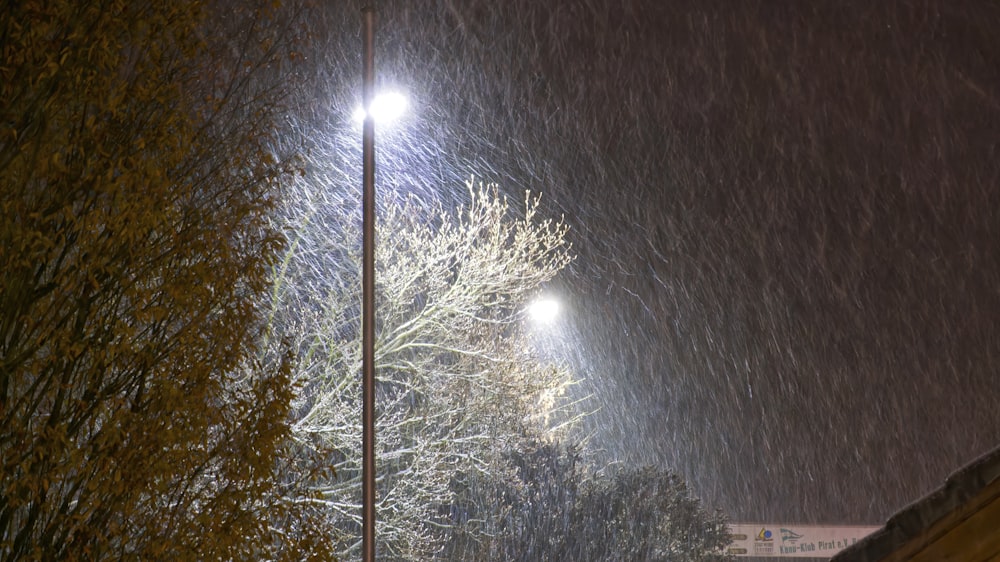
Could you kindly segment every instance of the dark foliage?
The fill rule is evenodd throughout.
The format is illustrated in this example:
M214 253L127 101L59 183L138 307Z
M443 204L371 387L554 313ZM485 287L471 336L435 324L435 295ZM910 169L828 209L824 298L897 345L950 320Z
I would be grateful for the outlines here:
M584 469L576 449L534 442L519 451L508 454L514 471L505 478L464 477L455 482L462 488L461 500L452 507L448 518L460 532L453 533L441 558L457 560L554 561L606 561L629 560L660 561L712 561L729 559L723 552L729 541L725 518L719 513L708 513L677 475L669 471L650 467L622 470L612 475L589 475ZM461 523L476 531L474 536L461 532Z

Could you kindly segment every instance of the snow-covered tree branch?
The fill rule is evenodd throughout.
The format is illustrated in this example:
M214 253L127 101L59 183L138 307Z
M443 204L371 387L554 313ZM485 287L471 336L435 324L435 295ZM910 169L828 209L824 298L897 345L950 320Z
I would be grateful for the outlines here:
M567 369L540 360L524 328L523 308L571 259L565 223L539 217L539 198L526 193L522 208L514 210L494 186L469 181L467 204L454 211L412 200L386 204L379 215L377 257L377 331L376 352L377 394L378 534L380 557L424 560L441 547L455 474L494 472L503 459L499 452L519 442L525 434L554 434L554 411L571 380ZM303 180L286 216L292 246L276 275L274 302L275 325L297 352L295 376L301 389L295 408L294 427L298 441L326 454L337 474L319 487L321 501L343 536L338 538L340 553L348 555L356 549L360 512L360 232L330 188Z

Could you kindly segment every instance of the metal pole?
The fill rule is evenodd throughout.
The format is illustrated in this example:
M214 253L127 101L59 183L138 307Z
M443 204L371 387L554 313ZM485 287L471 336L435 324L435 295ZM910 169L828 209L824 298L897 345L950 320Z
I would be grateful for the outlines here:
M363 56L363 101L366 114L363 127L363 250L362 279L363 290L362 317L362 424L363 428L362 443L363 452L362 475L363 512L362 517L362 554L364 562L375 562L375 482L375 379L374 356L375 328L375 204L374 173L375 169L374 120L370 111L374 93L374 34L375 10L371 5L362 9L364 21Z

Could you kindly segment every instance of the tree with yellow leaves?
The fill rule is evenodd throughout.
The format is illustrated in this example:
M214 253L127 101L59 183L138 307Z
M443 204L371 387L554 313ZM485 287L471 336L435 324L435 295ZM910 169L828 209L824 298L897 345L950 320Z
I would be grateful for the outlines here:
M269 148L281 91L277 86L286 28L278 12L262 6L227 6L224 19L215 5L204 2L26 0L6 4L0 14L0 560L206 560L325 556L325 546L307 517L281 499L295 483L275 479L288 435L289 371L279 354L263 363L257 349L263 327L257 306L283 239L267 223L275 186L287 168Z

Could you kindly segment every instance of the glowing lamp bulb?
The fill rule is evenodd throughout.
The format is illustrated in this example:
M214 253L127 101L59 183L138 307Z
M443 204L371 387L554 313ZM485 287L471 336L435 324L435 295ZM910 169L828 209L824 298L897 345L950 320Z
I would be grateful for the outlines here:
M538 323L547 324L553 322L558 315L560 308L559 302L554 299L548 298L541 298L530 304L528 308L528 313L532 320Z
M393 92L376 95L371 103L370 108L371 115L375 122L380 123L386 123L394 121L400 118L405 112L408 106L408 101L406 97L398 93ZM367 115L366 111L363 107L359 107L355 111L353 115L354 120L358 122L364 121Z

